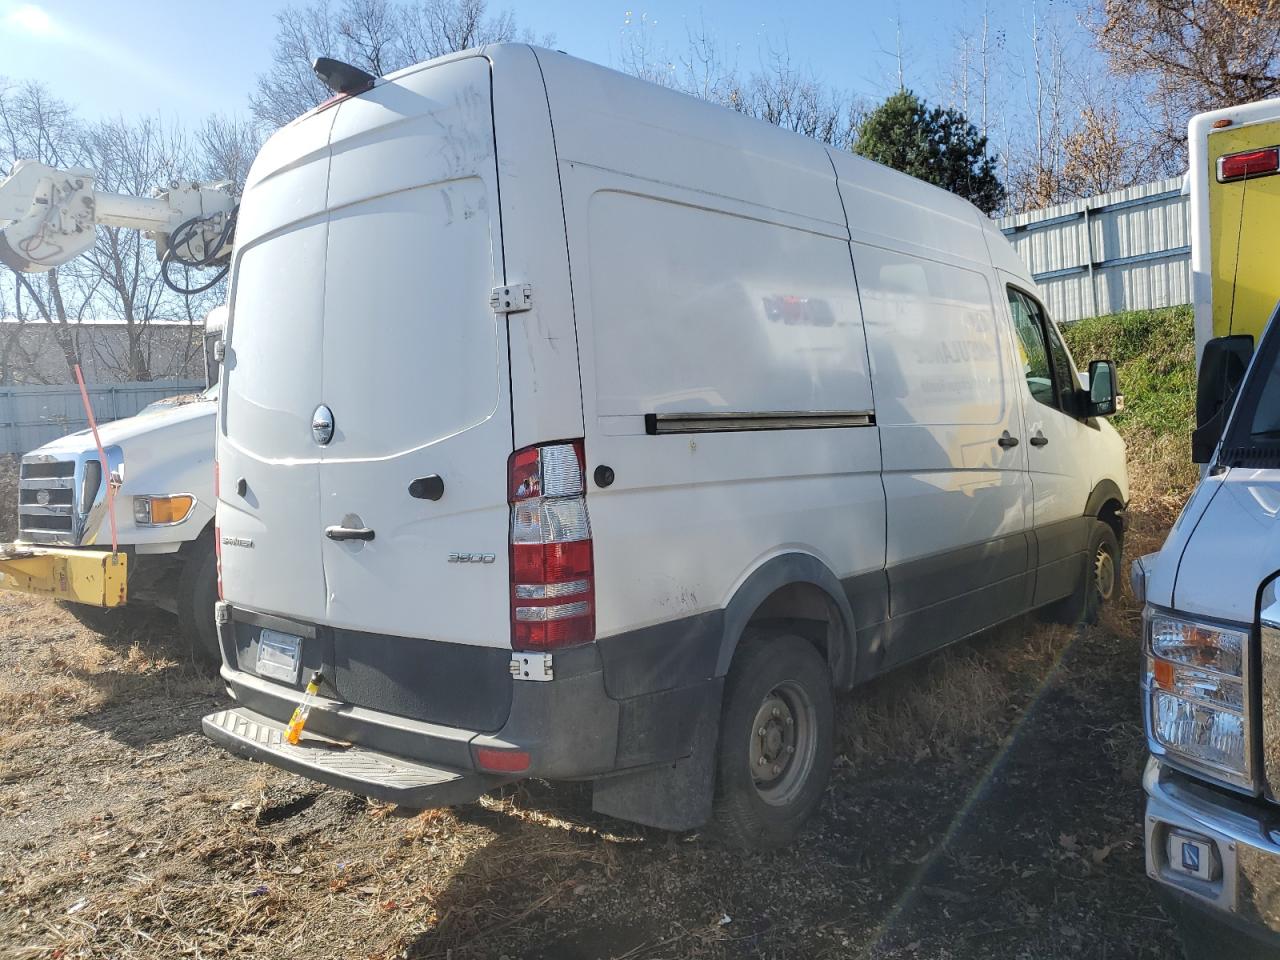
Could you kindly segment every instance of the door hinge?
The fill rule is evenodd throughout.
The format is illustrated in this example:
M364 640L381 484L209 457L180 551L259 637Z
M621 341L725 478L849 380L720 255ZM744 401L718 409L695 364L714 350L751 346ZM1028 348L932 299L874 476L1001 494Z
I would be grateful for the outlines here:
M515 653L512 658L510 664L510 673L517 680L548 681L554 679L552 654L546 653Z
M493 288L490 299L490 307L495 313L506 314L528 311L532 308L532 288L530 284L515 284Z

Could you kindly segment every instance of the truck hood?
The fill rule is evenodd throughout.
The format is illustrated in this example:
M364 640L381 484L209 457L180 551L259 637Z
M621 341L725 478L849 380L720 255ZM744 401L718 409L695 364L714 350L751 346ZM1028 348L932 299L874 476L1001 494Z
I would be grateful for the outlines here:
M98 428L100 438L104 447L116 445L123 446L133 439L144 434L153 436L160 431L201 420L212 420L216 415L217 401L213 399L199 399L190 402L149 407L135 416L100 424ZM30 453L60 455L81 451L95 447L92 432L87 428L52 441ZM211 423L208 427L211 438L213 429Z
M1200 484L1155 562L1148 592L1150 602L1182 612L1241 623L1254 621L1259 586L1280 568L1280 470L1232 468L1219 477L1208 477Z

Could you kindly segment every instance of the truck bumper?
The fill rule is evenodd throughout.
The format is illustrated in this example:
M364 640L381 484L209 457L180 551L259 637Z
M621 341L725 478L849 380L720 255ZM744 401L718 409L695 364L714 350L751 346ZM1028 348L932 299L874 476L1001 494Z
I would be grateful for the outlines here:
M117 607L125 604L127 599L128 556L122 552L44 547L19 543L0 545L0 589L54 599L104 607Z
M517 679L511 668L511 651L460 661L454 645L419 641L426 658L379 660L380 638L365 634L349 646L326 627L298 624L221 605L219 628L224 660L221 674L237 706L203 718L204 733L229 750L364 795L413 807L447 806L473 799L497 784L523 778L598 780L596 809L669 829L686 829L705 821L710 805L709 754L702 748L718 725L722 680L715 677L680 687L621 698L611 697L597 644L555 652L551 680ZM256 674L258 638L263 627L302 636L302 666L293 685ZM375 701L352 702L364 688L355 678L376 663L386 703L415 704L404 684L435 692L419 717L382 709ZM283 742L282 729L303 695L301 684L317 668L326 677L297 747ZM452 714L425 715L448 698L445 686L429 686L431 677L467 694ZM652 809L633 802L645 789L661 799ZM670 796L686 797L687 803L667 803ZM672 773L670 779L655 778L654 771Z
M1146 865L1148 874L1175 903L1176 913L1191 912L1201 927L1205 919L1219 923L1233 935L1264 947L1269 953L1280 946L1280 815L1260 803L1213 788L1149 757L1143 781L1147 797L1145 824ZM1198 865L1199 877L1183 863ZM1183 853L1184 842L1194 848Z

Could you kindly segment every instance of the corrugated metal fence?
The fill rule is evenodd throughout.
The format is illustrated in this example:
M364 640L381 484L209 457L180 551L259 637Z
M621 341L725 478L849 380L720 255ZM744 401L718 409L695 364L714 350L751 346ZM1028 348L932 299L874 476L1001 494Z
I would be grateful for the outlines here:
M12 454L28 452L52 440L88 426L79 389L74 385L65 386L20 385L0 388L0 454ZM100 423L132 416L154 401L168 397L203 390L204 382L197 380L169 380L164 381L125 383L110 385L89 385L87 389L95 418Z
M1030 268L1045 297L1050 314L1061 323L1121 311L1185 304L1191 302L1190 237L1188 198L1181 195L1182 178L1172 178L1001 219L997 223Z

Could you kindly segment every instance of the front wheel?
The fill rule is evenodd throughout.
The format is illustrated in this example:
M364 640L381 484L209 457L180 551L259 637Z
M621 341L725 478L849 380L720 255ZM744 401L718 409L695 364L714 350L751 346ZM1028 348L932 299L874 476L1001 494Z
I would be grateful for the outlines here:
M831 680L825 660L813 644L794 634L749 634L740 645L727 678L718 747L715 819L719 832L730 845L744 849L773 849L790 843L819 805L831 771L833 755L833 702Z
M1103 606L1113 600L1119 594L1119 573L1121 566L1121 546L1114 530L1107 522L1095 520L1092 526L1081 579L1072 594L1046 608L1045 619L1071 626L1082 624L1092 625L1098 621Z
M190 547L190 552L185 558L177 585L176 607L181 631L197 657L211 663L220 662L221 656L214 615L214 607L218 598L216 556L212 531L208 531L200 536Z

